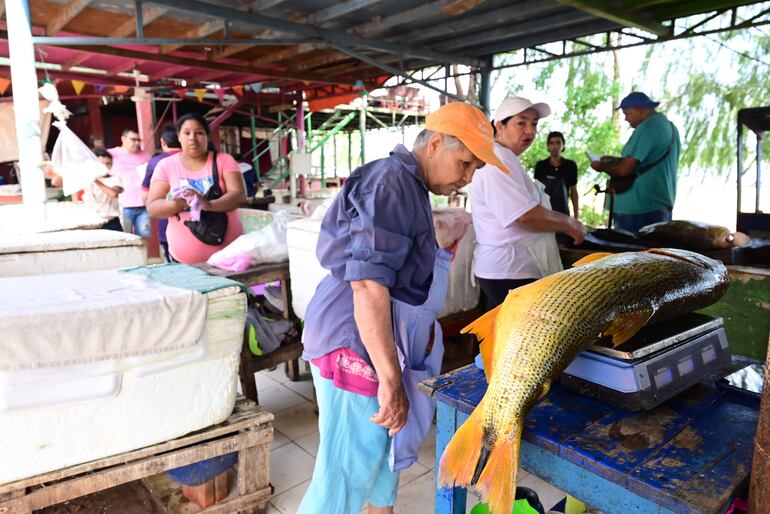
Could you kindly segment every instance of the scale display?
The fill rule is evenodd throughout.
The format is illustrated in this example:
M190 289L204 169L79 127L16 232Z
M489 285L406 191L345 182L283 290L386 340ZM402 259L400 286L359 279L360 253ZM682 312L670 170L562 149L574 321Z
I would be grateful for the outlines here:
M731 365L732 359L721 319L693 313L668 322L647 326L630 340L616 348L599 342L578 355L561 376L561 382L577 391L629 410L640 410L652 408L699 382L707 376Z

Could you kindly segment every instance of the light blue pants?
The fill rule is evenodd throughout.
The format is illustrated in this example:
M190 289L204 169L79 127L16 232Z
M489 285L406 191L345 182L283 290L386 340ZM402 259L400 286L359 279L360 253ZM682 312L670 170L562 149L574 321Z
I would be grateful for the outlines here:
M123 221L125 231L129 233L134 233L144 238L150 237L151 233L151 219L145 207L123 207Z
M318 404L320 442L311 483L296 514L358 514L367 502L379 508L395 505L399 474L391 471L388 466L388 455L391 441L386 429L373 423L368 420L379 408L377 399L336 388L330 380L321 377L317 367L311 365Z

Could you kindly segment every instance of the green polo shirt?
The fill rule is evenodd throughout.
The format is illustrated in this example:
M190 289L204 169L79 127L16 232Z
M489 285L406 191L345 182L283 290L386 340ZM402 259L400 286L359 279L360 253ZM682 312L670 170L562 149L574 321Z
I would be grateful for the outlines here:
M637 177L632 187L627 191L616 196L614 211L623 214L638 214L673 207L676 194L676 177L680 152L680 141L678 131L663 114L656 112L637 126L622 151L622 157L632 157L638 161L636 170L659 159L664 155L673 139L674 144L669 153L661 162Z

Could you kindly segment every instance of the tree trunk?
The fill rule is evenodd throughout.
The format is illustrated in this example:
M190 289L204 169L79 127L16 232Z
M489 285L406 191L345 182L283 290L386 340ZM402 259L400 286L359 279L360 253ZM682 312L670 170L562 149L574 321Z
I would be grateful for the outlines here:
M456 64L452 64L452 72L456 90L456 94L460 97L467 98L459 76L459 66Z
M478 81L477 76L478 78L478 73L473 72L469 77L469 81L468 92L466 99L473 101L478 101Z
M620 133L620 119L618 107L619 107L619 100L618 96L613 96L612 101L612 109L611 118L612 126L616 133ZM612 50L613 66L613 83L617 85L620 81L620 74L619 51L615 49ZM616 36L613 32L611 35L611 43L614 47Z

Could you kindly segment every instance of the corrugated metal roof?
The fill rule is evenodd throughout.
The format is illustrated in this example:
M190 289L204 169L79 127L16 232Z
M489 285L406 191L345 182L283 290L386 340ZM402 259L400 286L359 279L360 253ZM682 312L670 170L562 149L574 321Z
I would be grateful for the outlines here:
M488 66L490 55L632 27L631 31L648 42L661 41L677 36L672 20L691 15L724 12L750 4L770 4L766 2L731 0L434 0L151 0L143 1L144 38L202 38L207 44L129 46L124 44L77 46L74 41L56 47L41 45L53 63L99 69L128 70L136 68L153 83L172 77L194 81L220 81L232 84L264 81L281 86L285 90L310 88L325 83L354 84L357 79L381 76L384 69L414 70L441 64L462 63L474 66ZM83 37L135 38L136 19L133 4L120 0L30 0L32 22L37 36L79 36L78 45L83 45ZM250 45L217 44L216 39L253 39ZM763 18L752 23L770 23L767 7ZM292 44L275 45L284 38ZM0 51L7 56L7 44ZM742 20L733 19L733 26Z

